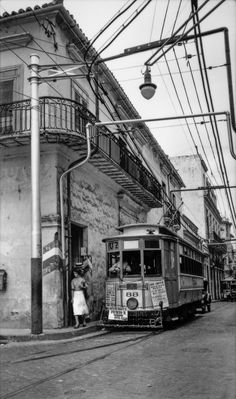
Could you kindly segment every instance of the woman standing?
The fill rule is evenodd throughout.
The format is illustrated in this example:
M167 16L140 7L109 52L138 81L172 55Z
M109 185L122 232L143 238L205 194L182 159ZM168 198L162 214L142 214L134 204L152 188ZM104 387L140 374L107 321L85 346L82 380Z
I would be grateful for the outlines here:
M89 313L84 294L84 290L86 289L86 284L85 280L82 275L83 273L82 269L78 269L73 271L74 275L74 277L71 282L72 297L73 313L75 318L76 324L73 328L79 328L80 324L80 319L82 319L83 327L87 326L86 325L85 318L88 313Z

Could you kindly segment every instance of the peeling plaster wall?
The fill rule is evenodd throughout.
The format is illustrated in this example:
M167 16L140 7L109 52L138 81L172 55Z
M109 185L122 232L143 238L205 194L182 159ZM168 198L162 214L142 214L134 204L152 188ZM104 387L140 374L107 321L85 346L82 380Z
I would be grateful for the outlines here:
M5 269L7 273L7 291L0 291L0 319L2 327L15 328L30 328L31 322L31 198L30 153L28 147L11 150L2 150L0 165L0 268ZM101 239L107 236L117 233L116 227L120 224L125 224L139 222L145 222L147 210L140 206L125 193L120 193L121 187L87 163L87 164L72 173L71 180L72 198L71 219L73 223L87 227L88 237L88 251L93 257L94 318L98 316L104 296L105 278L105 246ZM60 240L59 192L58 183L61 172L67 168L72 159L73 154L65 148L59 146L41 145L40 185L41 194L42 236L43 260L43 328L55 328L62 327L64 322L63 305L63 290L60 245L58 239ZM66 212L66 178L64 182L65 208Z
M0 313L1 327L5 326L15 328L30 328L31 322L31 188L30 165L30 149L25 147L24 149L18 148L11 150L11 154L6 150L1 151L0 172L0 268L5 269L7 273L7 287L6 291L0 291ZM40 176L41 186L41 210L42 216L56 214L57 210L57 199L56 184L57 171L56 167L57 163L57 157L53 152L45 151L42 145ZM62 297L59 279L61 279L59 270L54 270L51 275L44 276L43 281L43 301L45 302L43 314L47 326L47 321L51 316L55 326L58 311L55 312L55 307L61 309ZM43 223L42 236L42 240L43 246L52 240L58 228L47 223ZM49 318L47 315L47 309L53 308Z

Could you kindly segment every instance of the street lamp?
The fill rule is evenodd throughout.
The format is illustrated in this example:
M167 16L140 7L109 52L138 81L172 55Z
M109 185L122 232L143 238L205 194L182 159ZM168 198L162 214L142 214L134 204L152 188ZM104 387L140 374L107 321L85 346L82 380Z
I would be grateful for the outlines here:
M144 73L144 83L139 86L141 93L144 98L149 100L150 99L154 96L157 86L151 81L151 75L150 71L151 71L149 66L146 66L146 69Z

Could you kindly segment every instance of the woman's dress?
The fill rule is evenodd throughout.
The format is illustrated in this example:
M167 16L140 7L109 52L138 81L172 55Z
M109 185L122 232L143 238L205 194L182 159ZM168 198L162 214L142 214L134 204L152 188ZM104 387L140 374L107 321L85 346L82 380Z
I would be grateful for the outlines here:
M90 314L89 313L89 312L87 304L85 299L84 292L83 288L85 281L83 278L79 277L78 278L74 278L71 283L71 287L74 292L73 299L73 314L77 316Z

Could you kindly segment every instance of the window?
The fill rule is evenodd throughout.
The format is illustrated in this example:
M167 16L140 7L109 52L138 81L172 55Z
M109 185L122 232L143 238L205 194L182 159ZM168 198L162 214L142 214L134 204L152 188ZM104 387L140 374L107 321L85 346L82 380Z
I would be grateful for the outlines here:
M122 267L122 271L124 276L131 275L137 275L141 274L141 263L140 252L139 250L137 251L124 251L123 254ZM121 252L118 251L114 252L108 253L108 276L112 278L117 277L119 277L121 272L121 266L120 253Z
M120 274L120 253L119 251L115 251L107 254L108 260L107 258L108 276L111 277L118 277Z
M9 103L13 102L13 80L8 80L4 81L0 81L0 104Z
M137 251L124 251L123 254L123 275L140 275L141 273L141 261L140 252L139 250Z
M12 116L13 116L11 103L13 102L13 80L8 80L0 82L0 104L6 104L6 105L2 107L1 111L0 120L0 132L5 133L5 134L13 130L12 121Z
M201 276L203 275L202 258L200 254L189 248L185 247L184 255L183 253L182 255L180 250L180 260L179 258L180 264L180 273L194 275Z
M159 248L159 240L145 240L145 248Z
M162 274L161 255L161 251L159 250L148 250L150 251L144 250L144 275L147 276L155 275L161 276Z
M17 113L17 109L12 107L12 103L15 101L21 100L23 96L23 68L22 64L17 66L6 67L0 69L0 103L1 107L0 122L0 133L8 133L14 129L13 125L17 123L19 117Z

